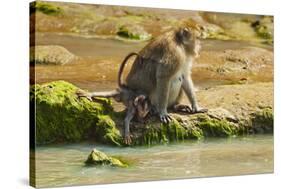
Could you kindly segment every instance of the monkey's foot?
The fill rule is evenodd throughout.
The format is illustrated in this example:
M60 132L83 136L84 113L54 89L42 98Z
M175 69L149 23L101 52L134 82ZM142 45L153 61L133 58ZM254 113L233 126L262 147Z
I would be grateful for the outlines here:
M193 108L192 111L193 114L200 113L204 113L208 112L208 109L204 108Z
M131 139L130 135L126 135L124 138L124 142L126 145L130 145L132 143L132 139Z
M182 104L177 104L173 106L173 110L176 112L185 113L192 113L192 110L190 106Z
M169 115L167 114L160 114L159 117L160 117L160 121L164 123L168 123L172 121L173 118Z

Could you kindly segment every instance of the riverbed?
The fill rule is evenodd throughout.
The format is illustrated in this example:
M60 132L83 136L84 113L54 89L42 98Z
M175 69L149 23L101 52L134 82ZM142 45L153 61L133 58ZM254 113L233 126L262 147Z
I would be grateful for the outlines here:
M273 172L273 135L257 135L253 136L228 138L212 138L196 141L191 140L186 142L146 147L130 147L122 148L106 146L98 144L82 143L78 144L45 146L36 148L36 182L38 187L44 187L74 185L101 184L127 182L146 181L187 178L234 175L269 173ZM116 156L120 156L133 164L128 168L116 168L107 166L95 167L87 167L83 164L92 148L96 148L110 155Z

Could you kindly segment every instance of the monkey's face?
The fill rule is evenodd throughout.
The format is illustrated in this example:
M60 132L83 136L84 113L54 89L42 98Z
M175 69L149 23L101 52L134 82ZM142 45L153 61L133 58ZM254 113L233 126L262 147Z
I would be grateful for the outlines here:
M200 56L199 55L200 49L201 49L201 45L200 41L197 37L190 29L186 28L181 28L176 32L176 36L178 43L182 44L184 47L187 53L190 53L196 57Z

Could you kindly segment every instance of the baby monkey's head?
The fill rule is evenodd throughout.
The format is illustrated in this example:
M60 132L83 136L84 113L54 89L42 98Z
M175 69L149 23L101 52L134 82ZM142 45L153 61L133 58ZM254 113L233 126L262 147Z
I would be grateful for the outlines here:
M150 110L150 102L148 98L144 95L141 95L137 96L134 100L134 106L136 107L137 115L140 118L145 118L149 112Z

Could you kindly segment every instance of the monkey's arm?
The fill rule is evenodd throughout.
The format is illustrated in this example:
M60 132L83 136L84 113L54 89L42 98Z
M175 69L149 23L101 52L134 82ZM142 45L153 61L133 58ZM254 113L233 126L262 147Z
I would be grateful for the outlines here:
M158 113L160 117L161 122L167 123L171 121L173 119L168 115L167 110L168 102L170 86L171 80L169 76L161 74L167 72L166 70L165 72L160 69L158 69L156 87L156 108Z
M183 76L183 80L182 87L188 98L191 104L192 108L192 110L191 108L192 113L202 113L207 112L207 109L203 109L199 108L196 97L195 95L193 82L191 77L190 74L187 74Z
M131 120L132 120L136 112L136 110L132 103L131 102L127 110L125 119L124 124L125 128L124 129L124 143L129 145L130 143L131 145L132 140L131 142L130 132L130 128L129 130Z

